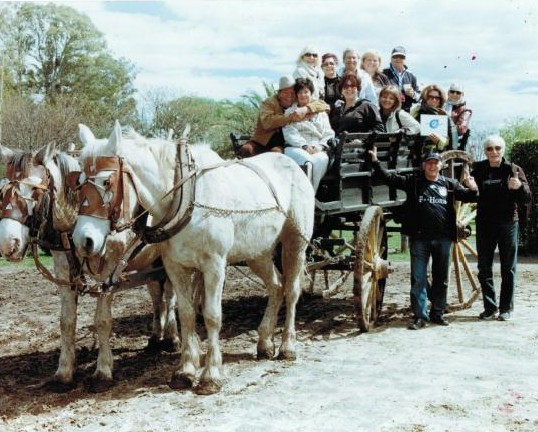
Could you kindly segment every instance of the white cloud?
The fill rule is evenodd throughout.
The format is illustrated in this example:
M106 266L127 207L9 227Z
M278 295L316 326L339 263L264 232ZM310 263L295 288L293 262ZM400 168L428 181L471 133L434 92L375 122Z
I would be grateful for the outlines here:
M136 3L124 3L122 9L128 12L111 12L104 2L66 2L79 11L87 13L92 21L105 35L110 48L117 55L130 59L140 70L135 85L141 90L153 87L171 88L179 93L221 99L237 99L251 89L263 93L262 81L276 82L281 74L292 73L297 55L305 44L313 44L323 52L331 51L339 55L348 46L356 47L359 52L371 47L378 49L386 60L393 46L402 44L408 50L408 65L422 84L436 83L445 87L456 80L465 86L468 103L474 110L473 121L483 127L496 128L504 118L538 116L538 103L536 97L538 73L538 4L533 0L441 0L434 2L427 0L374 0L184 0L159 3L171 11L170 17L130 13L129 8L136 9Z

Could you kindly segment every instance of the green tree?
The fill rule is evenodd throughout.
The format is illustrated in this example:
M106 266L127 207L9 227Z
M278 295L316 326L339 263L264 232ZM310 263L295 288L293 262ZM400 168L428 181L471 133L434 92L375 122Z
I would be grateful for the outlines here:
M79 114L91 125L109 128L114 119L119 119L125 123L134 121L135 115L135 106L133 82L135 71L133 66L125 59L116 59L108 52L103 34L97 30L88 17L67 6L50 3L46 4L34 3L11 3L1 6L3 20L0 35L4 42L3 53L6 59L6 82L15 93L49 104L54 104L60 96L68 96L76 100L71 105L78 105Z
M205 98L185 96L166 101L166 91L153 91L145 97L145 108L141 114L146 124L141 124L139 130L149 136L166 136L169 130L173 130L177 139L188 123L191 127L190 142L201 141L206 141L223 157L231 157L231 145L229 137L230 132L251 133L255 124L258 109L249 102L217 101Z
M500 134L505 140L507 144L507 148L510 149L515 142L519 142L538 139L538 118L529 118L517 117L506 122L506 125L500 129Z

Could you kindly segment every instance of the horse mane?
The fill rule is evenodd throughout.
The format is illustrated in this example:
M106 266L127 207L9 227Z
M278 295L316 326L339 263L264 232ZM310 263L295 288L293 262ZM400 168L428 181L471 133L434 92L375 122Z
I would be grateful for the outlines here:
M193 158L197 165L203 167L208 165L222 162L224 160L212 149L210 144L206 142L198 142L191 145L191 150Z
M17 150L10 159L6 165L10 167L15 171L22 171L24 177L26 177L28 173L28 167L32 165L33 153L30 151L25 151Z
M80 171L80 166L77 160L71 156L66 153L62 152L56 152L55 157L55 161L60 171L61 178L65 179L70 172L76 171ZM67 186L67 182L63 181L62 190L58 191L64 196L66 204L70 207L76 208L78 212L78 197L77 192L73 190Z

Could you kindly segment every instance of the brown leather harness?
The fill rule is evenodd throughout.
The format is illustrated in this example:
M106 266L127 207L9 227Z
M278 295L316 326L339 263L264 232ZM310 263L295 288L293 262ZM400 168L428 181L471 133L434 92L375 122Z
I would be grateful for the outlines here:
M9 164L6 175L9 181L2 189L2 206L1 217L13 219L29 228L30 239L25 248L31 245L33 258L37 269L50 281L61 286L69 286L74 289L81 291L80 282L80 264L73 251L74 250L71 231L48 233L47 224L52 225L52 208L54 201L55 188L54 180L45 166L32 164L33 157L27 160L24 167L18 167L14 161ZM59 279L55 276L40 262L38 246L44 246L54 250L64 251L69 265L69 281ZM32 188L32 193L28 198L22 195L20 184L29 184ZM32 183L27 180L31 174L41 179L39 184ZM43 240L45 237L50 238L52 233L56 235L57 241L51 242ZM32 212L30 212L29 202L33 202ZM21 255L26 255L26 249Z

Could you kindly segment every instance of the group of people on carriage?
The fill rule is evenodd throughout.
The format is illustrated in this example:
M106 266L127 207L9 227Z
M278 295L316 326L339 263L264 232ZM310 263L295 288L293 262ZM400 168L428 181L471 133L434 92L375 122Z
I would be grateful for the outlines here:
M343 50L343 68L338 72L339 57L332 53L321 54L309 45L300 52L293 76L281 76L277 93L262 103L254 134L237 152L239 157L245 158L269 151L285 153L301 165L307 164L312 166L311 180L315 191L329 166L331 142L343 132L399 133L419 136L422 171L414 178L386 172L378 162L375 148L370 152L375 173L390 184L406 191L408 207L413 209L413 221L404 222L402 230L411 236L411 301L414 317L409 329L424 328L427 322L448 325L443 315L446 306L448 271L452 243L456 238L456 218L452 209L453 199L478 202L477 231L479 278L484 296L484 311L479 317L487 319L498 316L502 320L508 320L513 307L514 279L517 258L518 202L530 200L530 191L522 169L506 161L504 157L505 143L500 136L488 137L483 145L487 160L477 163L470 176L461 182L443 177L441 152L455 149L464 150L470 133L469 124L473 111L467 107L462 85L452 83L447 92L438 84L430 84L420 90L415 75L407 68L405 47L397 46L392 50L389 68L381 69L381 55L371 48L361 56L353 49ZM501 251L502 278L500 304L496 300L492 273L493 253L497 245ZM446 129L424 132L420 118L427 115L445 117ZM432 285L428 282L427 266L433 256ZM428 298L433 303L428 313Z

